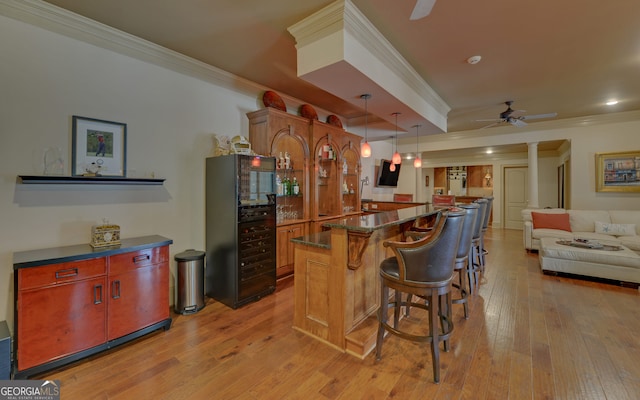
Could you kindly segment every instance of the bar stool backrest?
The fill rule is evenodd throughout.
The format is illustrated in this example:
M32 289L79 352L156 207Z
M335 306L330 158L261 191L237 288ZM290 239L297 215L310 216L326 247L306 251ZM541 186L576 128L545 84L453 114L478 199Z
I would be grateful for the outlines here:
M396 254L399 263L400 275L405 277L405 281L420 283L432 283L445 282L452 279L458 247L466 212L461 209L453 209L448 211L441 231L423 240L407 243L415 246L404 247L390 246Z
M473 236L475 231L478 218L478 212L481 205L474 203L462 204L457 207L465 210L466 214L463 226L457 253L457 259L462 259L468 256L472 243Z
M473 236L473 240L479 240L481 235L484 222L485 215L488 208L488 200L483 198L475 200L475 203L479 205L478 215L474 230Z
M486 209L483 221L482 230L485 231L488 227L488 225L490 218L492 208L492 204L494 199L495 198L491 196L489 197L485 197L483 198L487 200L487 209Z

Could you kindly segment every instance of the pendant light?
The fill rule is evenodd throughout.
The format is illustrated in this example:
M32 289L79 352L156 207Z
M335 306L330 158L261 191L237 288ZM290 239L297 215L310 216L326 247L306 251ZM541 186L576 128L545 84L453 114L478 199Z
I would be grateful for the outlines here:
M416 131L416 156L414 160L414 167L417 168L421 168L422 164L422 162L419 151L419 136L418 131L421 125L415 125Z
M389 171L391 172L395 172L396 168L396 164L391 161L389 167ZM392 148L393 151L394 141L394 136L390 136ZM393 155L392 158L393 160Z
M367 119L368 115L367 108L367 100L372 97L371 96L370 94L363 94L362 93L361 98L365 100L365 124L364 128L365 134L365 138L364 142L361 146L361 157L363 158L367 158L371 156L371 147L368 142L367 139Z
M402 160L400 155L397 150L397 146L398 128L398 118L399 112L396 112L392 114L395 115L396 122L395 125L396 132L395 133L395 152L392 157L392 163L397 165L401 164Z

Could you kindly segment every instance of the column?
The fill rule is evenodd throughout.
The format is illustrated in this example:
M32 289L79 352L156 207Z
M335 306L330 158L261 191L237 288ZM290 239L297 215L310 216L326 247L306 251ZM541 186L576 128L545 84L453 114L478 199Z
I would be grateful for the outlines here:
M528 203L527 208L539 208L538 195L538 153L537 155L538 147L538 143L537 142L533 143L527 143L528 147Z

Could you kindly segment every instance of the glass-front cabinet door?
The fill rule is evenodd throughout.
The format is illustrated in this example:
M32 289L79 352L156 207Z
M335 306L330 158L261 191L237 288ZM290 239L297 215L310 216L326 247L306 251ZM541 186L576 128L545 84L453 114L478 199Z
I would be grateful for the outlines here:
M306 161L308 158L308 151L306 144L302 138L285 131L282 135L276 135L272 144L271 154L276 158L276 219L278 224L301 222L308 219L306 203L307 201L308 186L306 170Z
M341 183L342 208L343 214L360 213L360 188L359 184L360 160L359 154L356 148L350 145L348 145L342 148Z
M326 135L319 139L315 144L314 159L315 188L314 192L314 219L321 219L342 215L342 210L338 195L341 180L339 174L342 167L338 167L339 159L339 146L332 139L331 135Z

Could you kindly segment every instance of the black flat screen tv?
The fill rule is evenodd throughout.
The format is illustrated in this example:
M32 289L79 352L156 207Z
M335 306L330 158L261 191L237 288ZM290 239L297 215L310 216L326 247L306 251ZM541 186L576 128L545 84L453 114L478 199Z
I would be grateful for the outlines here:
M395 166L395 171L390 171L391 161L389 160L382 159L378 168L377 187L397 187L397 184L400 171L401 164Z

